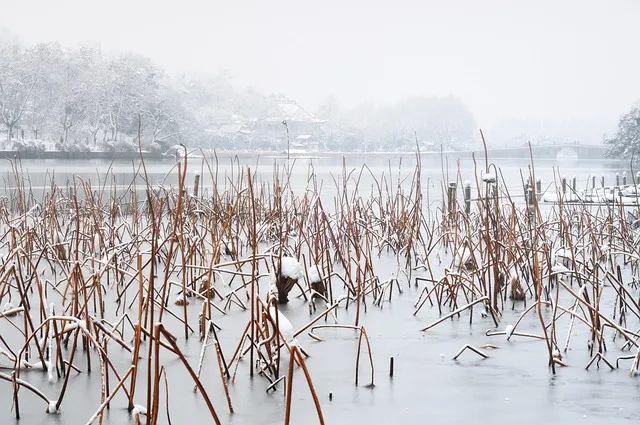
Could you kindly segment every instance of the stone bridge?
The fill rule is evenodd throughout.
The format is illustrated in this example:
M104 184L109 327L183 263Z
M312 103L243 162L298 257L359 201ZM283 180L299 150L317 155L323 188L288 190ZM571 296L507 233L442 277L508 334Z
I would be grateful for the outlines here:
M561 143L556 144L534 145L531 148L534 160L539 159L575 158L578 159L604 159L608 147L603 144ZM496 159L512 159L519 158L528 159L530 155L528 144L519 146L487 148L487 152L489 160ZM414 156L416 151L404 151L402 152L325 152L319 155L330 157L342 157L349 156L377 158L387 158L392 155ZM469 150L442 151L438 150L421 150L421 156L431 157L443 155L450 157L465 158L470 158L473 154L477 158L484 158L484 150L480 147L479 149Z
M581 159L604 159L607 146L603 144L559 143L558 144L538 145L531 146L531 152L534 159L578 158ZM528 145L524 146L496 148L488 148L487 153L489 158L528 158L530 154ZM480 155L484 156L483 150L482 151L473 151L477 158Z

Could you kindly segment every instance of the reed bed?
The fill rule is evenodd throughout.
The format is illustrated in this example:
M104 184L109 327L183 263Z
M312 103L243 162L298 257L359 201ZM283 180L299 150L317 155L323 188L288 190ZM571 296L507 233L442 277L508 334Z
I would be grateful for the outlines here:
M28 390L41 400L43 413L64 414L67 390L81 373L99 373L102 400L86 423L100 422L114 400L125 401L134 421L155 424L171 411L166 361L178 361L206 405L213 423L223 423L221 413L234 413L231 391L240 368L267 381L267 391L286 391L284 423L290 423L294 372L299 368L311 393L318 421L324 424L323 409L312 382L313 356L303 347L308 338L321 343L324 328L354 334L355 386L359 383L361 357L369 364L373 389L375 338L370 338L363 324L368 309L381 309L396 296L411 288L417 293L413 314L420 317L426 307L437 310L440 318L415 331L429 332L445 320L491 320L485 337L528 338L546 346L546 362L553 373L566 364L562 355L572 346L572 329L580 326L588 332L591 360L583 368L602 363L613 369L625 364L632 376L640 371L640 304L637 297L640 278L640 236L637 207L564 203L562 194L552 207L539 203L533 162L521 179L527 198L510 194L499 170L487 161L473 170L473 183L464 184L460 170L454 185L443 186L439 200L424 190L420 158L408 176L391 169L378 177L366 166L351 170L343 163L341 175L333 176L334 196L327 199L311 163L304 193L294 193L291 183L292 164L275 164L269 179L261 179L236 159L221 167L216 156L193 166L187 154L176 162L177 185L115 188L115 175L106 172L96 184L75 179L60 186L52 174L46 192L36 194L19 162L11 162L13 186L0 205L1 260L0 269L0 378L13 388L12 412L20 419L21 394ZM220 342L218 318L235 313L246 325L233 345ZM278 308L291 300L304 300L309 310L309 322L296 330ZM46 375L49 382L59 383L56 394L41 389L29 379L34 372ZM196 364L184 355L185 342L199 339L200 355ZM475 205L458 201L457 188L475 186ZM501 323L504 311L521 306L521 319L512 324ZM478 348L466 343L454 358L467 350L486 359L492 343ZM630 354L608 359L607 344L618 344ZM521 322L531 315L540 324L536 332L520 330ZM391 259L397 268L393 274L379 267L379 258ZM209 395L214 380L224 395L224 404ZM148 183L144 161L135 176ZM193 181L187 181L191 168L199 169ZM360 184L364 176L373 183L369 188ZM216 361L205 362L207 354ZM353 308L349 316L340 313Z

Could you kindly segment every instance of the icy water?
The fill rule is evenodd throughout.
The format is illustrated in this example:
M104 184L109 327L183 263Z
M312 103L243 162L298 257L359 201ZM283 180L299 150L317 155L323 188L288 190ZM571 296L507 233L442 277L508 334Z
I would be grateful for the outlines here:
M355 331L340 329L323 329L316 332L325 341L315 342L304 333L297 339L310 355L307 361L327 424L541 424L603 424L636 423L640 420L640 380L628 376L629 361L623 361L620 368L611 372L605 365L585 371L589 358L584 326L573 327L571 348L563 359L570 366L553 375L547 365L545 342L520 337L486 336L484 331L495 328L490 318L482 318L476 308L471 327L468 313L446 321L426 332L418 330L439 317L438 309L426 304L415 317L412 313L420 290L401 277L402 295L395 291L391 302L385 302L382 309L369 304L361 319L369 334L375 367L375 387L369 388L370 372L366 354L361 358L359 387L354 385L357 338ZM267 381L257 375L250 380L248 356L240 364L235 382L229 389L236 414L228 414L214 353L209 350L203 369L202 378L223 424L283 424L284 406L283 385L275 392L266 393ZM100 381L96 360L93 372L72 376L60 415L46 415L43 403L24 390L20 392L22 420L16 421L11 409L11 388L7 382L0 381L0 424L85 424L100 403ZM201 396L193 393L193 383L176 357L164 353L163 362L167 368L169 413L173 424L213 423ZM562 162L536 162L536 175L542 178L544 186L552 181L554 174L576 176L582 188L591 175L605 175L608 184L613 184L616 172L622 173L627 166L614 162L592 161ZM34 187L48 185L45 175L55 169L57 185L74 176L97 183L97 173L105 173L109 163L22 161ZM250 314L233 306L226 316L214 315L225 356L231 357ZM318 423L313 403L301 370L296 370L291 424L309 424ZM386 158L347 158L347 172L355 168L357 174L365 160L375 178L391 173L396 181L399 170L399 157ZM343 165L336 159L312 160L318 179L323 181L323 196L332 196ZM423 177L436 203L441 197L442 166L439 157L423 162ZM526 175L528 162L521 160L496 162L508 186L516 193L521 193L520 170ZM312 318L303 300L294 298L282 309L297 330ZM118 395L103 419L105 424L133 423L124 396ZM171 162L149 163L147 169L152 184L174 184L176 179ZM196 335L184 342L176 322L168 318L166 326L181 338L181 346L192 366L197 365L201 345ZM51 398L57 394L61 383L48 383L46 373L31 371L21 375L41 389ZM245 157L239 163L250 166L265 180L271 180L274 159ZM486 351L490 358L482 359L467 351L457 362L451 359L464 344L478 346L490 343L499 348ZM292 182L295 192L305 189L309 160L299 160L294 168ZM112 166L118 184L128 185L132 176L132 164L116 163ZM383 281L396 272L395 259L383 257L376 266ZM509 304L500 323L501 329L515 322L524 308L520 302L513 311ZM110 354L119 370L125 370L131 355L113 346ZM460 162L461 180L475 180L472 160ZM339 309L339 323L354 324L355 306ZM531 314L518 330L540 333L540 323ZM608 360L627 353L620 350L622 343L608 340ZM406 178L413 170L413 158L405 157L399 174ZM372 186L373 178L364 173L359 186L362 194ZM231 159L220 158L219 176L231 170ZM146 361L140 361L139 385L146 385ZM458 167L451 158L448 164L449 180L454 180ZM559 342L567 338L568 322L561 320ZM195 158L190 164L188 184L201 163ZM159 423L168 423L162 392ZM194 325L200 303L188 307ZM394 377L389 377L389 360L393 355L395 362ZM640 327L637 319L629 317L628 328ZM205 188L211 182L205 167ZM0 332L6 332L8 326L0 321ZM447 254L442 252L442 264L447 264ZM478 161L479 171L485 163ZM443 273L436 268L434 275Z
M384 187L383 177L395 185L400 181L406 186L410 185L416 162L415 156L390 153L387 157L375 156L350 156L343 159L339 157L291 160L292 167L290 185L298 196L308 187L308 176L313 171L319 180L323 197L330 200L336 192L336 184L342 185L343 175L345 170L350 189L359 181L360 196L370 196L376 181ZM138 162L91 160L23 160L20 165L25 185L31 186L35 197L50 189L52 177L59 188L89 182L94 191L99 192L106 182L107 187L115 183L119 193L131 187L134 175L138 172L134 185L139 191L145 188L143 171ZM200 158L189 158L186 185L191 190L193 186L195 174L201 174L202 193L209 193L215 183L219 191L229 184L228 180L231 175L237 176L239 170L245 165L264 182L272 182L277 166L281 176L286 159L265 156L245 155L232 157L219 155L217 163L212 157L206 162ZM627 174L628 184L632 184L632 171L627 163L608 160L536 160L535 165L535 175L542 180L542 191L560 184L561 177L566 177L569 183L575 176L577 189L591 188L593 175L599 188L603 176L607 186L613 186L619 173L621 183L623 172ZM477 159L475 164L471 158L441 157L437 155L423 156L421 173L424 193L429 204L442 200L442 182L458 181L458 192L462 198L462 183L469 181L475 193L476 181L480 182L485 169L484 158ZM490 163L490 172L497 170L500 184L505 184L514 197L523 197L522 180L528 178L530 161L523 159L500 159ZM177 171L173 160L161 161L151 161L146 164L148 182L154 187L169 187L177 184ZM0 161L0 192L7 193L18 184L9 161Z

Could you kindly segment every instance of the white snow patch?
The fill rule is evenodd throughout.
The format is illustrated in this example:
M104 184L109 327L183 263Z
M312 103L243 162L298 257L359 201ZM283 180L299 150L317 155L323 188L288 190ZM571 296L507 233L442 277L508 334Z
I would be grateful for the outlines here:
M56 408L57 400L51 400L48 405L47 412L47 413L51 414L55 414L59 413L59 410Z
M321 275L320 273L317 265L315 265L308 269L308 273L309 283L314 283L321 282L322 280Z
M496 177L491 173L485 173L482 178L483 182L488 183L495 183L496 179Z
M22 362L22 368L26 369L45 370L49 370L52 369L52 365L51 365L50 361L46 360L44 362L45 364L44 369L43 368L42 362L39 361L35 363L30 363L23 359Z
M185 293L179 293L174 300L174 304L179 305L188 305L189 303L184 294Z
M13 304L9 301L4 305L2 309L2 313L4 313L8 311L13 310L15 308Z
M554 274L560 274L569 273L572 271L571 270L564 266L560 264L554 264L551 268L551 272Z
M39 213L41 208L39 204L37 203L32 207L30 208L26 215L31 216L31 217Z
M268 295L272 298L278 299L279 295L279 292L277 287L275 283L272 283L269 288Z
M281 262L281 276L287 278L295 280L301 279L304 275L304 271L302 266L295 258L289 257L282 257Z
M515 329L516 328L512 325L507 325L505 329L505 333L508 339L512 335Z
M144 406L137 404L136 404L131 412L133 416L141 415L145 415L146 417L147 413L146 409Z
M97 232L94 236L94 255L98 257L101 250L100 243L100 236Z
M291 323L284 314L283 314L278 310L277 312L278 316L277 318L278 322L278 326L280 331L285 339L289 342L293 340L293 327ZM269 312L272 318L275 320L276 310L272 305L269 309Z
M79 326L78 321L74 322L69 322L65 323L64 330L63 328L63 333L74 330L75 329Z
M578 291L578 295L582 296L584 299L585 294L587 294L587 284L585 283L584 285L580 286Z

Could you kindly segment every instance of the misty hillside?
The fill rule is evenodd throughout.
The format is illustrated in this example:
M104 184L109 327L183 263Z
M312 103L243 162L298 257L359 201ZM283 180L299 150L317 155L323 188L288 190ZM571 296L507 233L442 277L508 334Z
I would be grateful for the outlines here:
M145 56L132 53L106 54L97 45L72 49L53 43L28 46L3 35L0 39L0 138L3 150L128 151L137 149L138 133L145 150L163 153L181 142L191 148L231 150L283 151L287 147L287 136L292 147L311 150L354 151L395 151L415 149L417 139L422 149L431 150L464 148L473 142L477 128L474 117L462 101L454 97L424 97L408 99L387 107L366 103L350 109L341 108L336 98L329 96L316 112L283 95L268 95L234 85L226 73L211 75L170 75Z

